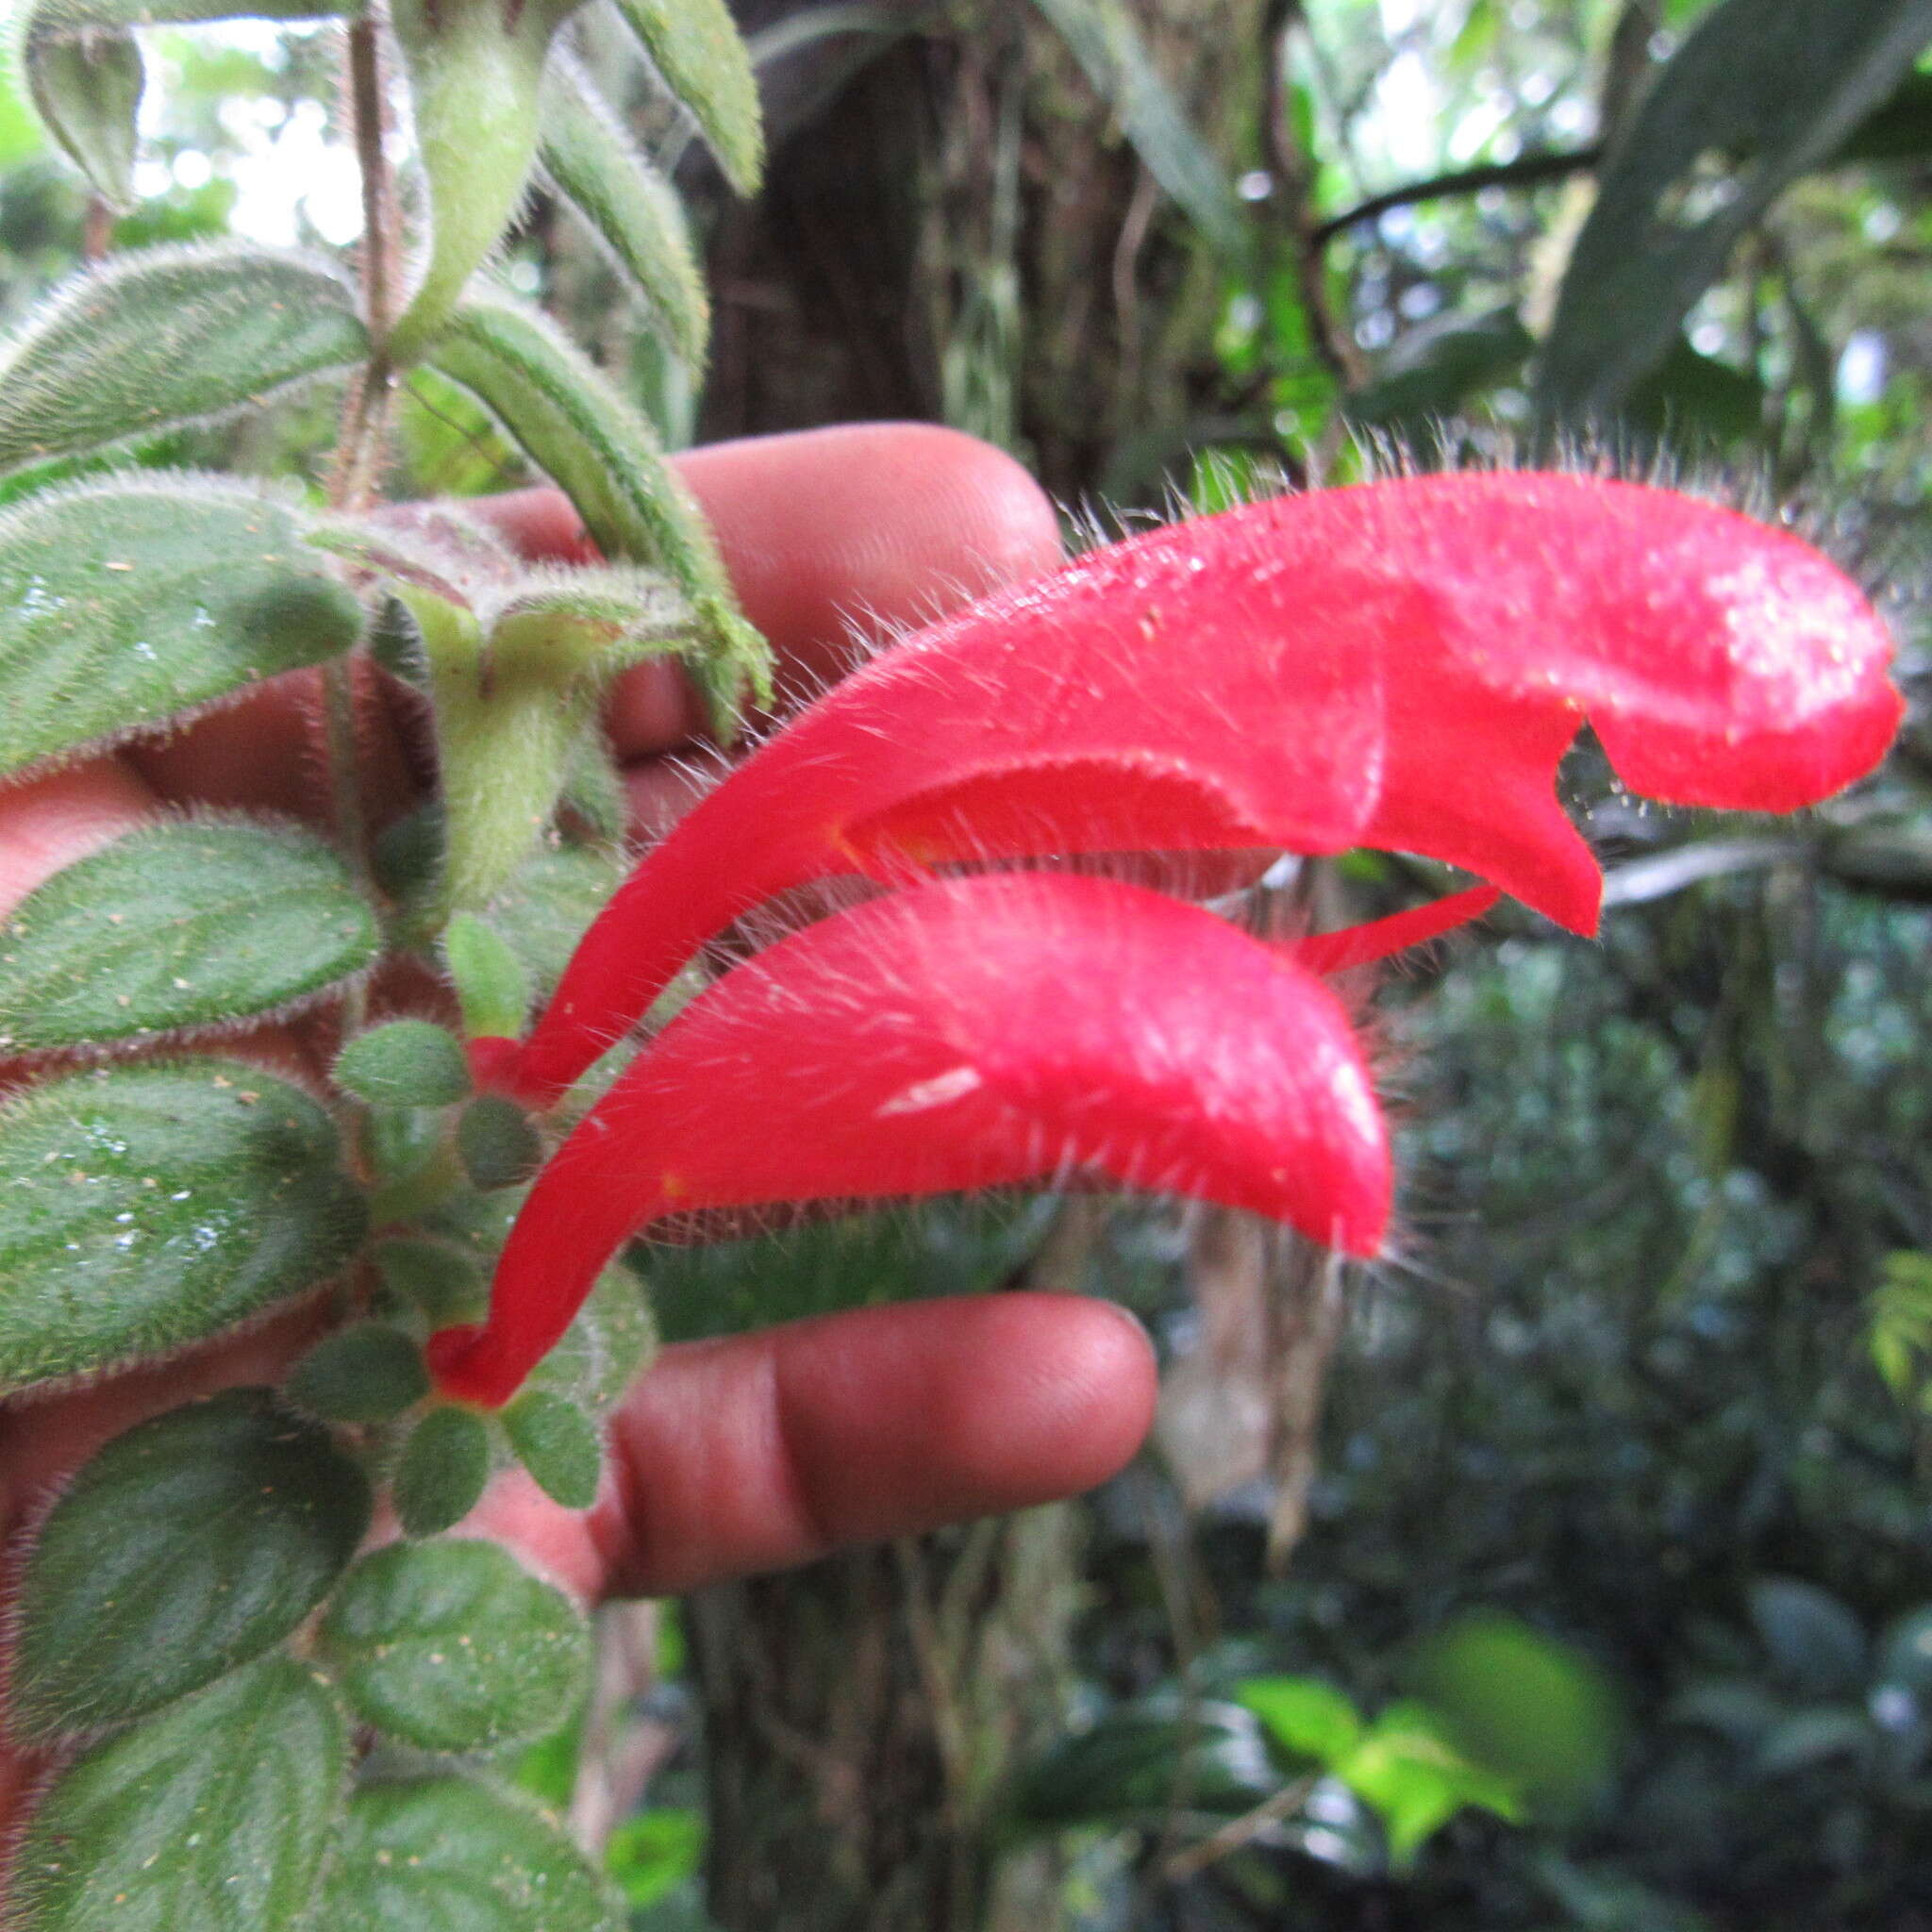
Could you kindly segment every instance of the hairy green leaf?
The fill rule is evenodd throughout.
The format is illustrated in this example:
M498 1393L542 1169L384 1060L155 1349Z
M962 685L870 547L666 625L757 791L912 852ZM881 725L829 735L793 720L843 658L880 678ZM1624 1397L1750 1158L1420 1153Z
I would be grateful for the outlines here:
M484 910L488 928L519 962L531 990L540 997L554 990L576 944L621 881L624 868L612 855L592 847L555 844L539 848ZM521 1031L528 1000L516 1008L514 1024L502 1029L512 1036Z
M541 314L502 290L468 298L432 352L437 369L475 394L531 458L571 498L597 544L608 558L659 565L691 598L697 640L691 669L709 695L720 730L729 728L738 699L747 680L761 698L769 693L769 653L737 608L713 541L695 502L669 464L644 419Z
M640 1281L627 1268L619 1264L605 1271L593 1291L558 1342L536 1368L525 1385L526 1390L558 1396L595 1416L605 1413L622 1397L651 1355L657 1336Z
M536 1739L558 1728L588 1689L590 1648L585 1621L566 1595L528 1573L500 1545L481 1541L441 1541L429 1543L390 1545L357 1563L334 1599L321 1631L325 1650L358 1717L395 1738L430 1752L473 1752Z
M475 1506L489 1478L491 1450L487 1424L474 1411L453 1407L438 1407L425 1415L409 1436L396 1471L392 1491L399 1520L408 1536L431 1537L454 1525Z
M525 1470L551 1499L568 1509L588 1509L596 1499L603 1461L603 1440L595 1424L575 1402L538 1387L525 1391L503 1411L503 1420L512 1449Z
M349 281L324 259L235 242L129 252L64 284L32 318L0 359L0 472L113 445L249 407L302 381L354 366L367 355L367 342Z
M472 914L459 914L450 922L442 937L447 969L457 989L466 1033L473 1038L515 1037L521 1033L532 997L530 979L514 949L491 927Z
M508 8L495 0L396 0L391 15L407 78L421 165L428 191L429 249L417 286L390 337L390 353L400 365L417 360L443 326L469 279L494 253L523 202L536 158L542 75L555 28L578 0L525 0Z
M1034 0L1037 7L1064 40L1100 95L1112 107L1147 171L1216 244L1229 251L1240 247L1244 225L1231 188L1222 169L1157 66L1129 8L1121 0Z
M542 1144L529 1115L515 1102L500 1094L484 1093L471 1102L460 1118L458 1129L458 1155L474 1186L485 1192L514 1186L530 1179L542 1157Z
M249 1661L287 1637L319 1603L351 1558L371 1519L370 1487L358 1467L336 1449L325 1430L283 1407L267 1390L236 1390L163 1414L118 1437L85 1465L50 1514L28 1560L21 1595L12 1685L14 1725L27 1736L49 1736L142 1716Z
M480 1318L487 1297L487 1285L478 1257L467 1248L444 1241L413 1236L397 1236L376 1244L374 1257L387 1291L405 1307L421 1310L434 1327Z
M0 1108L0 1388L88 1373L186 1345L244 1322L328 1280L357 1250L367 1216L341 1164L335 1125L311 1098L252 1064L200 1058L82 1072L27 1090Z
M51 133L109 204L124 208L132 202L131 175L137 137L136 121L144 84L144 70L130 27L157 24L184 24L230 18L242 13L259 18L311 19L361 11L354 0L340 5L331 0L25 0L12 22L19 56L36 108Z
M371 1784L355 1794L341 1853L325 1890L317 1922L332 1932L620 1932L626 1919L620 1900L555 1822L527 1798L467 1778L453 1776Z
M1579 416L1614 412L1642 376L1664 358L1689 308L1724 269L1737 242L1796 176L1831 154L1895 86L1932 35L1932 0L1725 0L1703 19L1656 81L1606 167L1595 204L1573 251L1539 370L1539 401L1552 415ZM1698 170L1713 150L1751 153L1751 166L1730 178L1730 192L1698 214L1684 208Z
M615 271L660 325L679 355L695 369L704 363L710 311L703 274L693 252L680 204L669 182L637 149L579 63L560 53L548 67L542 98L540 163L555 189L585 220Z
M362 623L358 602L303 545L300 512L281 497L218 477L157 472L95 481L29 499L0 515L0 774L163 722L243 691L259 679L340 656L354 645Z
M110 207L125 208L133 202L132 176L137 142L137 116L145 83L144 62L131 34L108 28L90 28L75 34L47 39L25 38L23 64L34 107L50 134Z
M425 1108L447 1106L464 1098L470 1091L469 1072L461 1045L445 1028L426 1021L407 1019L386 1023L353 1039L343 1048L334 1066L336 1083L371 1105Z
M374 965L382 949L378 921L339 857L314 835L295 828L238 822L167 821L138 828L65 868L26 897L0 926L0 1048L35 1051L144 1038L158 1033L217 1025L315 997Z
M292 1371L285 1390L287 1399L297 1407L334 1422L355 1424L388 1423L428 1395L431 1386L420 1349L406 1332L384 1324L365 1321L337 1331L316 1345Z
M42 1800L14 1863L13 1927L19 1932L291 1932L309 1924L317 1886L343 1824L351 1744L348 1725L325 1677L290 1658L266 1659L162 1714L92 1748L64 1773Z
M724 0L618 0L619 11L641 42L668 88L691 114L734 188L746 196L757 192L764 164L763 131L756 81L744 46Z

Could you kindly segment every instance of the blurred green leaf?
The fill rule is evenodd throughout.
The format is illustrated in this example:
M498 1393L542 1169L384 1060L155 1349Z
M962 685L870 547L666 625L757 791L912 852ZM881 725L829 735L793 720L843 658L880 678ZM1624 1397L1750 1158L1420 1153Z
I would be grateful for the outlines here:
M654 1807L617 1825L607 1844L607 1868L635 1910L651 1906L701 1871L707 1835L705 1816L698 1810Z
M1291 1757L1311 1757L1328 1768L1346 1758L1359 1740L1363 1723L1354 1704L1344 1693L1315 1678L1274 1676L1243 1680L1233 1689L1237 1701L1258 1715L1271 1740Z
M1617 412L1643 375L1662 361L1685 314L1724 268L1735 244L1792 179L1829 155L1897 84L1932 35L1932 0L1724 0L1695 29L1652 87L1604 171L1596 203L1574 248L1538 373L1539 401L1554 416L1576 418ZM1754 159L1718 192L1698 186L1708 156L1748 150Z

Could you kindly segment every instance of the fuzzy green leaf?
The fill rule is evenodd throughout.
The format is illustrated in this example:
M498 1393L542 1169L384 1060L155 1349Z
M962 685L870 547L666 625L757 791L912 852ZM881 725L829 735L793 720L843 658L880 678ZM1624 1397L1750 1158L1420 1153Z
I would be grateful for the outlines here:
M503 1095L486 1093L474 1100L460 1116L458 1131L458 1147L460 1159L474 1186L486 1192L517 1185L530 1178L542 1158L542 1144L532 1121L522 1108Z
M288 1636L319 1603L350 1560L370 1521L370 1485L322 1428L284 1408L265 1389L234 1391L168 1412L119 1436L86 1464L50 1515L28 1560L22 1593L13 1680L13 1723L26 1736L49 1736L142 1716L250 1661Z
M378 922L338 855L308 831L247 823L171 821L141 827L60 871L29 895L0 926L0 1047L31 1051L79 1046L220 1024L316 997L373 965L382 950Z
M593 1291L561 1339L532 1373L525 1389L562 1398L592 1415L603 1415L622 1397L653 1353L657 1335L640 1281L625 1265L606 1269Z
M0 1108L0 1389L92 1372L184 1346L247 1321L337 1274L357 1249L367 1218L360 1198L341 1168L335 1125L310 1097L251 1064L200 1058L82 1072L27 1090Z
M502 1414L511 1447L525 1469L550 1498L567 1509L587 1509L595 1502L603 1462L603 1442L595 1423L576 1403L541 1388L525 1391Z
M533 991L541 997L553 990L579 940L621 882L624 869L612 856L596 848L558 844L539 849L484 910L489 928L520 963ZM513 1024L502 1030L512 1035L522 1031L527 1003L518 1008Z
M137 116L145 83L144 62L131 34L96 27L73 36L25 41L23 64L34 107L51 135L110 207L125 208L133 202L132 175L137 143Z
M42 1801L14 1861L14 1932L291 1932L308 1924L318 1883L342 1826L350 1757L350 1730L326 1679L291 1658L270 1658L86 1753L64 1773Z
M325 1889L316 1923L333 1932L621 1932L626 1914L608 1880L593 1871L569 1838L534 1802L475 1780L453 1776L371 1784L355 1794L340 1856Z
M466 1033L473 1038L515 1038L521 1033L532 998L531 981L514 948L491 927L471 914L459 914L450 921L443 936L445 961L458 996Z
M537 1739L558 1728L587 1690L591 1648L583 1618L564 1593L528 1573L500 1545L480 1541L443 1541L431 1543L390 1545L356 1564L333 1601L321 1632L325 1654L339 1675L343 1693L358 1717L402 1741L434 1752L473 1752Z
M678 198L667 179L641 154L580 65L567 55L558 54L547 70L541 108L540 164L555 190L584 218L616 273L662 328L678 354L694 369L703 366L709 325L709 308L703 274L695 256Z
M728 730L746 682L762 698L769 695L769 652L739 611L717 550L697 505L666 459L643 416L541 313L502 290L470 295L432 352L436 368L477 396L536 464L566 491L606 558L660 566L691 599L696 637L692 672L708 693L720 731Z
M0 357L0 471L107 447L240 409L301 382L358 364L368 351L351 284L327 261L241 242L129 252L64 284Z
M488 1427L476 1413L452 1406L433 1408L412 1430L394 1476L393 1492L398 1518L406 1533L412 1537L431 1537L458 1524L479 1501L491 1470L491 1447Z
M332 1074L338 1085L369 1104L389 1107L433 1108L454 1104L470 1093L470 1076L461 1045L445 1028L423 1020L397 1020L375 1027L348 1041L339 1056Z
M361 10L356 4L337 5L327 0L28 0L15 14L14 30L19 60L36 108L50 132L110 205L124 208L132 202L131 176L144 70L130 26L220 20L244 13L258 18L312 19Z
M480 1318L487 1297L487 1284L477 1257L449 1241L404 1235L378 1243L374 1257L387 1291L403 1305L421 1310L434 1327Z
M757 192L764 163L763 132L757 85L747 53L724 0L617 0L620 13L641 41L668 88L691 114L734 188L746 196Z
M0 774L170 720L244 690L258 680L342 655L354 645L362 624L358 603L303 545L300 513L281 497L220 478L157 472L103 480L29 499L0 515Z
M284 1392L293 1406L332 1422L355 1424L377 1424L393 1419L428 1395L431 1384L419 1347L403 1330L379 1323L364 1321L334 1333L316 1345L292 1371Z
M405 71L428 203L430 241L421 277L390 338L390 352L400 365L417 360L441 331L472 275L493 255L522 204L536 158L542 75L555 27L575 0L531 0L508 8L490 0L396 0L391 19Z

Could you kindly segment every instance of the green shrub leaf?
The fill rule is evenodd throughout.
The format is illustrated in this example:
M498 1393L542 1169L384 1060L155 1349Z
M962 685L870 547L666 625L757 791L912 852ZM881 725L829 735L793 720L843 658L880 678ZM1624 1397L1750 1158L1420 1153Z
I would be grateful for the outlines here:
M240 242L129 252L66 283L27 325L0 363L0 471L109 446L242 408L301 381L354 366L367 355L367 343L349 282L327 261Z
M458 1148L465 1171L474 1186L486 1192L517 1185L531 1178L542 1157L542 1143L527 1113L513 1101L500 1094L483 1094L470 1104L458 1121Z
M13 1679L14 1723L25 1734L45 1736L142 1716L256 1657L289 1635L320 1601L351 1558L370 1521L368 1481L322 1428L281 1407L269 1391L238 1390L168 1412L116 1438L83 1468L49 1517L29 1558L23 1586Z
M541 313L502 290L470 294L433 350L435 367L478 397L537 465L567 492L603 553L609 558L658 564L691 600L696 638L692 672L710 698L716 724L726 732L746 682L763 698L769 690L769 653L738 609L713 541L694 500L668 462L641 414Z
M372 1424L388 1422L428 1395L431 1386L420 1349L408 1334L384 1323L358 1323L325 1338L300 1362L291 1375L285 1392L288 1400L300 1408L336 1423Z
M763 132L757 85L747 53L724 0L618 0L619 11L645 47L665 84L691 114L734 188L746 196L757 192L764 165Z
M1735 245L1794 178L1831 156L1906 75L1932 34L1932 0L1725 0L1704 16L1653 85L1605 168L1595 203L1572 252L1539 373L1540 400L1550 413L1579 417L1614 411L1668 353L1690 308L1730 261ZM1700 219L1687 220L1677 211L1709 155L1728 150L1752 157Z
M562 1831L533 1802L472 1779L451 1776L368 1785L353 1800L340 1855L324 1892L316 1923L333 1932L620 1932L626 1920L620 1900Z
M142 826L61 870L25 899L0 926L0 1048L32 1051L138 1039L271 1012L325 993L373 965L382 950L378 921L339 856L306 830L248 823L172 821Z
M532 1373L525 1389L561 1397L592 1415L603 1415L623 1396L654 1352L657 1337L641 1281L626 1266L608 1267L561 1339Z
M576 944L621 881L625 871L615 857L593 847L557 845L538 849L485 909L487 927L520 963L534 995L546 996L556 986ZM521 1031L528 1003L518 1007L513 1024L504 1030L512 1036Z
M340 1163L337 1132L325 1112L302 1091L247 1063L197 1059L89 1071L46 1082L0 1108L0 1389L87 1373L186 1345L238 1324L331 1278L356 1252L367 1215Z
M587 1510L596 1499L603 1460L603 1441L595 1424L575 1401L540 1388L525 1391L503 1411L503 1420L512 1449L525 1469L551 1499L567 1509Z
M496 930L471 914L458 914L450 921L442 938L446 965L457 989L466 1033L473 1038L516 1038L522 1031L532 996L530 979L515 951Z
M144 64L131 33L95 28L72 37L25 37L24 67L34 107L51 135L110 207L125 208L133 202L132 176L137 143L136 122L145 81Z
M425 1416L409 1436L394 1477L393 1496L399 1521L408 1535L418 1538L435 1536L463 1519L480 1499L491 1471L491 1446L488 1427L480 1417L469 1409L441 1406Z
M431 1752L471 1752L533 1740L557 1729L587 1690L591 1648L585 1621L567 1596L525 1571L500 1545L479 1541L441 1541L385 1547L356 1564L332 1603L322 1631L325 1652L358 1717L395 1738Z
M397 1020L375 1027L348 1041L336 1061L333 1075L338 1085L374 1106L432 1108L454 1104L470 1093L469 1071L461 1045L446 1029L425 1020Z
M20 1932L291 1932L308 1924L317 1884L342 1825L350 1757L350 1731L326 1680L289 1658L270 1658L134 1728L95 1746L69 1768L42 1800L15 1862L13 1926Z
M661 326L678 354L695 369L703 364L709 325L708 298L677 197L670 183L637 149L581 66L567 55L554 56L544 80L539 153L541 168L559 195L583 217L619 276Z
M172 719L276 674L340 656L355 644L361 624L358 603L303 545L297 510L280 497L216 477L157 472L99 481L29 499L0 516L0 774Z

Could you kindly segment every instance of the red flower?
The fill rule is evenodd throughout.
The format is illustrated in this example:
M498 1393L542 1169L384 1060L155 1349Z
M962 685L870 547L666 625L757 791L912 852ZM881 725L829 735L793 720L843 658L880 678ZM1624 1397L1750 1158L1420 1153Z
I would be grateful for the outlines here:
M544 1106L637 1022L697 946L774 893L837 873L902 884L940 864L1054 853L1270 847L1317 854L1366 843L1464 865L1577 931L1594 930L1601 874L1553 794L1556 766L1587 716L1626 783L1669 803L1785 810L1829 796L1877 761L1900 715L1885 630L1855 585L1797 539L1703 502L1633 485L1569 475L1496 474L1411 478L1275 500L1155 530L979 603L907 639L803 712L688 816L634 874L580 948L552 1005L521 1048L479 1052L478 1074Z
M487 1329L448 1329L432 1341L431 1366L445 1395L500 1405L559 1337L611 1253L625 1238L663 1217L712 1208L828 1199L879 1200L1098 1174L1119 1184L1213 1200L1289 1222L1318 1240L1364 1256L1378 1250L1391 1207L1391 1155L1374 1090L1341 1003L1287 949L1267 946L1207 911L1133 886L1074 876L1020 874L932 884L873 901L811 925L734 970L683 1010L582 1121L541 1174L503 1254Z
M1390 1166L1382 1120L1341 1008L1318 980L1476 917L1504 888L1575 929L1594 929L1601 874L1554 797L1555 768L1587 716L1626 782L1665 801L1783 811L1830 795L1882 757L1901 712L1883 626L1851 582L1793 537L1674 494L1577 476L1501 475L1417 478L1268 503L1152 532L978 604L906 640L801 714L693 811L635 872L587 936L529 1040L473 1041L477 1077L545 1105L636 1023L696 946L773 894L838 872L910 889L823 921L736 969L682 1012L574 1132L540 1177L503 1254L487 1324L432 1337L431 1366L444 1394L500 1404L562 1332L610 1251L667 1214L763 1203L904 1196L1089 1174L1252 1208L1357 1254L1376 1251L1390 1212ZM1039 874L920 885L935 866L1056 854L1258 847L1325 853L1357 843L1412 851L1470 868L1495 885L1296 947L1267 948L1201 910L1128 886Z

